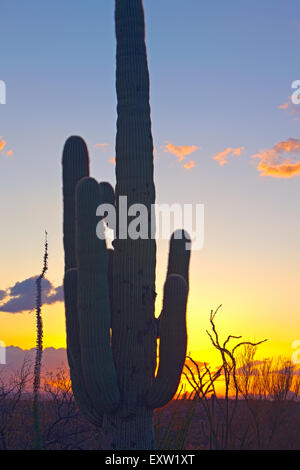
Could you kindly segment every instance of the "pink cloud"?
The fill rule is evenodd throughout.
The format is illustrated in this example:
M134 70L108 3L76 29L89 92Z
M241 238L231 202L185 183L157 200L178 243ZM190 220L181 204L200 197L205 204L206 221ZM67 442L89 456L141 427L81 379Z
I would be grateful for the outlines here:
M191 162L187 162L184 164L184 168L188 170L189 170L195 167L195 165L196 165L194 160L189 161Z
M103 150L107 150L107 147L110 145L107 143L96 143L94 146L94 148L102 148Z
M282 105L279 105L279 109L283 109L284 110L288 109L288 108L290 104L291 103L285 102L287 103L283 103Z
M3 150L6 145L7 142L1 137L0 136L1 141L0 139L0 152Z
M186 156L187 156L194 152L198 149L198 147L194 145L182 146L175 146L174 144L170 143L164 146L165 151L166 153L170 153L176 156L179 162L180 162L186 158Z
M245 147L241 147L235 148L229 147L224 150L213 156L214 160L218 161L221 167L228 163L228 158L235 156L240 156Z
M259 161L257 168L261 176L270 176L274 178L290 178L299 174L300 174L300 139L290 138L288 140L279 142L270 149L266 149L262 150L256 154L252 155L252 159L258 159ZM289 154L289 156L285 156L285 154Z
M292 116L300 112L300 103L299 105L295 105L291 100L291 96L289 96L288 99L288 101L278 106L278 109L283 110L287 115ZM296 120L298 120L298 118L293 118Z

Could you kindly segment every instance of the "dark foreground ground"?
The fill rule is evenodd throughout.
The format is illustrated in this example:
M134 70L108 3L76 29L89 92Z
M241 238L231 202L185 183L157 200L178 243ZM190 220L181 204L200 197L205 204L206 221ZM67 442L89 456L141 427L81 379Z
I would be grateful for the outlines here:
M210 399L203 403L193 400L175 400L165 407L155 412L155 429L158 448L166 450L226 449L300 449L300 403L293 401L271 402L267 400L260 400L238 401L233 415L235 405L233 401L229 401L228 410L224 400L215 401ZM43 444L43 449L56 449L60 450L73 449L101 449L101 432L86 421L81 415L71 396L54 396L40 403L40 416ZM34 437L31 399L22 399L15 403L11 398L0 402L0 449L34 449Z

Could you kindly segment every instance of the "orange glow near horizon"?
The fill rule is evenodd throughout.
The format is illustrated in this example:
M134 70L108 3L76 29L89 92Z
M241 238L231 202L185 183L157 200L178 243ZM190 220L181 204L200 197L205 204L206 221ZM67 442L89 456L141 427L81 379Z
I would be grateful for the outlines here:
M210 329L209 318L211 309L215 309L221 304L223 305L216 318L216 326L222 338L232 335L241 335L243 340L258 341L268 339L266 343L259 346L256 354L259 359L281 355L291 357L293 352L292 345L293 341L300 339L299 303L295 294L298 288L296 267L292 267L289 263L276 268L273 259L261 266L259 260L245 254L237 254L234 265L230 253L222 258L219 252L211 253L209 247L199 252L192 252L190 279L190 289L187 314L188 336L188 354L198 361L208 362L215 366L219 364L219 357L212 345L206 331ZM8 346L12 345L25 349L35 348L35 316L34 312L14 314L1 312L1 329L0 338ZM66 348L64 306L62 302L42 307L44 334L44 347ZM167 258L167 249L160 247L158 253L156 317L160 313ZM52 277L60 278L58 274L52 273Z
M1 329L1 340L4 341L5 345L19 347L23 349L30 349L35 347L36 339L36 326L35 312L33 311L29 313L20 313L14 314L1 312L2 322L0 323L6 327ZM42 307L42 314L44 335L43 340L44 348L50 347L59 348L66 348L65 318L64 315L64 306L62 302L51 305L46 305Z

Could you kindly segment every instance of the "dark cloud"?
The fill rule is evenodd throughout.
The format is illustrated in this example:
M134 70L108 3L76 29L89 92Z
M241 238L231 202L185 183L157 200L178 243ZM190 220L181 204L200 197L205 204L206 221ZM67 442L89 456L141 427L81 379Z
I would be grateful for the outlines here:
M63 287L62 285L58 287L53 289L53 291L48 297L48 304L51 304L58 301L64 301L64 292Z
M0 311L12 313L17 313L25 311L30 311L35 308L36 290L36 281L37 277L34 276L20 282L16 282L16 284L5 291L1 290L0 293L0 301L4 299L7 295L8 299L0 305ZM58 301L64 301L63 290L63 285L55 288L51 282L46 279L42 279L42 304L52 304Z
M0 301L4 299L5 298L7 294L5 290L0 290Z

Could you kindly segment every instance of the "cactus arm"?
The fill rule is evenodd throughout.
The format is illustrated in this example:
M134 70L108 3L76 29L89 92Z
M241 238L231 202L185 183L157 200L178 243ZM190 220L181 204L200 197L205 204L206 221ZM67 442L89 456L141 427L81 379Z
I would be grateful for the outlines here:
M89 175L89 157L86 144L82 138L77 136L73 136L68 138L64 146L62 162L63 168L63 228L64 240L65 262L65 271L71 268L75 268L77 265L76 259L75 238L75 188L77 183L80 179Z
M96 235L96 227L97 223L96 210L99 204L99 190L98 183L92 178L84 178L77 184L76 197L76 218L78 277L79 284L78 297L80 333L82 371L86 386L93 402L101 412L112 412L118 407L120 399L110 341L110 328L111 322L109 292L107 275L108 265L106 243L104 239L99 239Z
M89 175L89 159L88 150L85 142L80 136L70 136L64 145L62 162L63 170L63 223L65 262L65 272L64 285L65 307L67 342L67 353L73 392L75 398L81 410L88 420L96 425L101 425L102 417L92 403L82 379L81 355L79 333L77 299L77 270L74 268L77 266L75 240L75 189L77 184L80 179Z
M190 255L190 251L186 249L186 244L191 242L190 238L187 232L183 230L176 230L172 235L170 240L169 253L168 267L167 272L167 277L171 274L180 274L186 281L187 285L189 285L189 269Z
M178 387L186 355L187 340L186 325L186 307L188 292L188 287L186 281L181 275L171 274L167 279L164 288L164 293L163 310L160 319L160 326L159 365L157 375L153 384L149 391L146 399L147 405L151 408L158 408L167 404L174 396Z
M172 399L178 387L186 355L187 340L186 319L186 308L188 293L188 277L190 257L190 251L186 250L186 243L191 241L189 235L184 230L177 230L172 235L169 246L169 255L167 275L164 290L163 308L158 320L158 336L160 337L159 350L159 365L157 375L151 388L147 396L147 404L149 407L156 408L163 406Z
M102 415L98 414L97 410L93 405L84 384L81 362L80 337L78 320L77 297L78 288L77 277L77 269L73 268L68 270L65 274L64 281L64 291L65 303L66 321L67 343L67 353L70 370L70 376L72 384L72 390L76 401L86 418L95 425L101 426L102 420Z
M103 205L110 205L112 210L114 210L114 214L116 209L115 204L115 193L113 188L109 183L105 182L100 182L99 186L100 200L100 204ZM111 220L107 217L107 213L101 218L103 218L105 223L109 229L111 229L115 234L116 226L116 220Z
M100 204L110 204L114 206L115 204L115 197L114 190L110 183L106 182L100 182L99 184L100 200Z
M190 251L186 249L186 243L192 243L188 233L181 229L182 230L177 230L172 234L169 245L169 252L167 273L166 278L172 274L178 274L182 276L185 280L189 288L189 271L190 255ZM160 321L162 314L157 318L157 337L160 337Z

